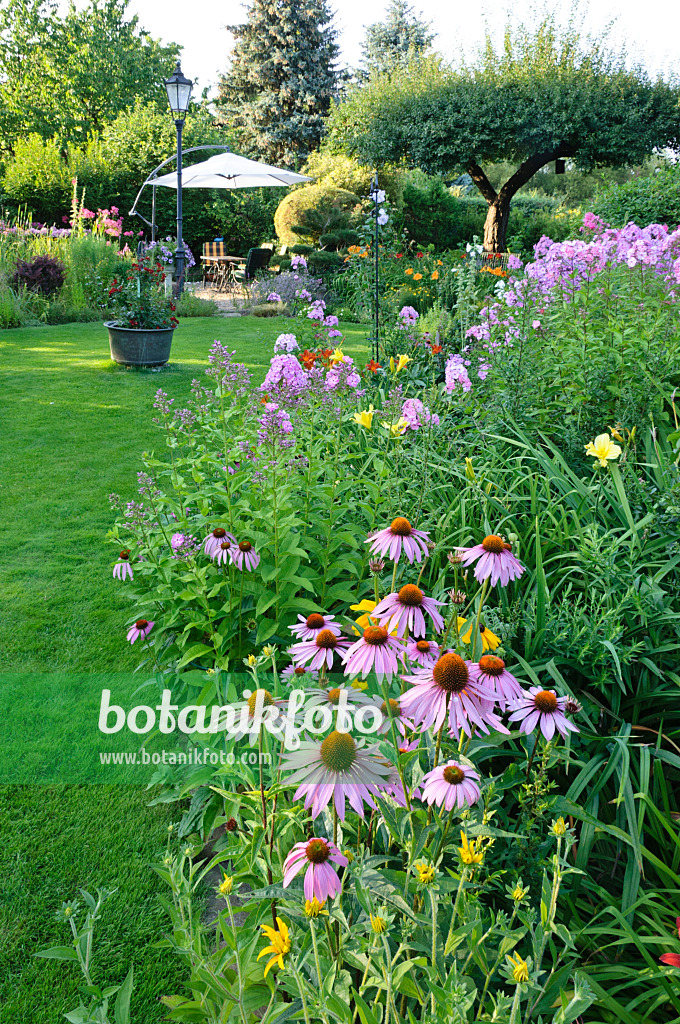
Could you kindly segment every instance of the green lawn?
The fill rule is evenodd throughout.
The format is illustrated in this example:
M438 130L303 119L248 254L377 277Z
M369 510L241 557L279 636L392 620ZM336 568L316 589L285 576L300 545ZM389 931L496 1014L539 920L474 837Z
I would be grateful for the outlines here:
M203 378L210 344L217 337L261 378L271 356L273 339L291 326L285 319L207 318L183 321L173 343L172 364L158 372L120 368L109 361L106 330L98 323L0 331L0 674L13 672L124 671L135 667L134 653L124 638L128 608L111 576L112 551L104 539L112 520L107 495L113 491L134 498L141 451L163 448L161 436L152 423L153 394L161 386L181 405L187 400L192 378ZM70 966L31 959L36 949L65 941L64 928L52 919L62 901L77 894L77 887L120 886L110 903L95 970L97 980L121 981L133 961L137 974L133 1021L148 1024L163 1020L158 995L180 990L183 971L170 955L150 947L166 923L157 898L160 886L147 866L164 847L167 827L177 810L147 807L148 793L133 787L25 787L0 788L0 1022L54 1024L76 1003L79 980ZM368 359L364 328L345 324L345 351L362 362ZM10 726L4 725L4 743L11 742Z

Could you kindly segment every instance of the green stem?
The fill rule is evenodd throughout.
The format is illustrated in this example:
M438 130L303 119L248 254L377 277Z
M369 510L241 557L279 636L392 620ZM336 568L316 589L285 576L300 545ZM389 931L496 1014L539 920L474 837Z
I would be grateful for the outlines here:
M231 904L231 898L227 896L227 904L234 945L237 972L239 987L239 998L238 1003L242 1024L247 1024L243 1003L244 986L238 946L237 932Z
M434 889L430 889L430 894L432 913L431 955L431 959L432 967L438 977L436 958L437 921L437 899ZM434 1016L436 1009L436 1004L434 992L431 992L431 1011Z

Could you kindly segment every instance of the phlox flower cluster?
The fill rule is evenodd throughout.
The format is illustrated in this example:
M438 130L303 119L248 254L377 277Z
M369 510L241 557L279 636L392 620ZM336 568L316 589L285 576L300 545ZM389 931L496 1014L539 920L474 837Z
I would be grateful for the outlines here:
M306 390L309 384L308 374L295 356L289 353L275 356L270 360L270 367L260 388L261 392L277 396L290 395L294 396ZM295 337L289 334L289 338Z
M438 415L432 412L418 399L407 399L404 403L401 412L401 416L407 423L406 429L414 430L418 430L423 426L431 425L436 427L441 423Z
M260 445L281 450L294 446L293 427L289 414L277 404L273 402L267 402L264 407L264 414L258 418L258 441Z
M277 353L293 353L299 349L299 345L296 336L291 333L283 333L279 335L274 344L274 351Z
M353 359L348 356L344 356L342 361L338 362L327 371L324 387L328 391L338 392L350 389L356 390L361 382L361 379L354 366Z

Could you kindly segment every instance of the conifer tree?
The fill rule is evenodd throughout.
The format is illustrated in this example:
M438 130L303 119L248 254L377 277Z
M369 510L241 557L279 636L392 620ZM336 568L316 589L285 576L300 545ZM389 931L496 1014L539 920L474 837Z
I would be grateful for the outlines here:
M393 0L387 10L385 21L366 26L364 43L362 45L363 63L369 73L388 73L408 66L409 61L421 56L428 50L434 39L429 24L416 16L412 7L404 0Z
M229 70L220 80L218 104L229 125L236 131L242 152L271 163L294 167L300 165L319 144L325 119L336 91L338 74L334 67L339 51L335 41L337 33L331 24L331 15L325 0L253 0L245 24L228 27L235 39Z

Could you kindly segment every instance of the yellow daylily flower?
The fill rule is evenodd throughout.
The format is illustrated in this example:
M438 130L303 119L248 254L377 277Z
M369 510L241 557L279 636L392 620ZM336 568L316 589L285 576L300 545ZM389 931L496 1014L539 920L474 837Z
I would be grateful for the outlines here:
M399 436L403 435L408 427L409 423L404 417L400 417L394 424L386 421L382 421L381 424L385 429L389 430L393 436Z
M476 845L476 841L469 842L466 834L461 830L461 840L462 846L458 848L458 852L464 865L469 866L482 863L483 859L483 851L479 850Z
M493 633L490 629L482 624L480 624L480 632L482 639L482 647L483 651L494 650L500 646L501 642L500 638ZM461 640L468 645L471 641L473 625L471 622L469 627L464 634L461 635ZM458 617L457 620L457 627L459 634L468 620Z
M356 624L360 629L352 628L357 635L361 635L366 628L377 625L377 620L372 619L369 614L363 614L356 620ZM357 604L350 606L350 610L370 613L376 606L377 602L369 599L365 599Z
M608 460L615 460L622 452L621 447L613 441L608 433L603 433L595 438L595 442L588 442L585 446L586 455L596 458L602 467L606 467Z
M278 928L274 930L273 926L261 925L262 931L269 940L271 944L263 949L259 954L257 960L271 952L273 955L266 965L264 973L265 978L270 968L277 963L279 967L284 968L284 963L283 956L289 952L291 948L291 943L288 928L281 918L277 917L276 921Z
M368 410L366 410L353 414L354 421L359 425L369 430L371 429L373 417L375 413L374 407L371 403Z
M343 362L345 358L341 348L336 348L332 355L330 357L330 362L332 366L336 365Z
M390 372L397 373L404 369L413 358L405 354L397 354L397 361L395 365L394 357L390 357Z
M512 956L508 956L508 960L512 966L512 976L514 981L518 984L524 983L529 980L528 963L521 958L518 952Z

